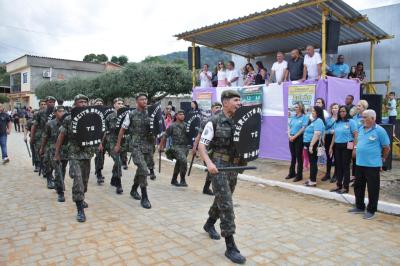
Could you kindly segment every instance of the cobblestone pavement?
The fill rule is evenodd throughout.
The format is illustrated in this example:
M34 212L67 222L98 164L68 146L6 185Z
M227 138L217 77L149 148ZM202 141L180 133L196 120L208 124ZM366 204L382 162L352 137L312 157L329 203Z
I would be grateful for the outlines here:
M201 230L213 198L200 194L205 172L195 169L192 176L188 178L189 188L177 188L170 186L171 164L164 162L162 172L155 181L149 181L149 195L153 208L149 210L142 209L137 202L129 196L134 167L130 166L128 171L123 171L124 195L117 195L109 183L111 172L111 159L107 156L105 169L106 185L98 186L95 181L93 167L86 199L89 205L86 223L75 222L75 206L71 199L71 179L66 177L66 203L56 203L56 192L45 188L45 180L33 172L22 139L22 134L12 134L9 141L9 155L12 161L6 165L0 165L0 265L199 265L231 265L224 256L225 246L223 240L213 241ZM379 213L375 220L365 221L360 216L345 213L349 206L336 202L239 181L234 197L237 226L236 243L248 260L246 265L400 265L400 218Z

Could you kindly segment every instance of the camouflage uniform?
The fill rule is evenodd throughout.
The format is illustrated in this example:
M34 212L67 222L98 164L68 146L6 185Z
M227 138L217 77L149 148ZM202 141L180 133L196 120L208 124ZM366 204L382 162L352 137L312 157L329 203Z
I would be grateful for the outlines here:
M225 237L233 235L236 227L234 222L235 218L233 207L232 196L236 186L238 173L231 171L229 172L220 172L214 175L211 174L212 186L215 196L214 201L209 210L209 217L215 220L220 219L221 235ZM212 149L212 155L211 159L218 168L222 167L237 166L238 160L234 156L235 152L233 142L233 128L234 124L233 119L226 117L224 113L221 112L210 119L213 125L214 131L214 136L210 144L210 149Z
M36 152L35 151L35 144L30 144L31 153L32 157L32 165L36 167L38 167L39 166L38 161L41 161L37 159L38 156ZM31 132L31 129L33 124L33 120L32 118L28 120L26 126L26 130L27 132ZM33 137L32 135L31 137Z
M96 149L95 156L95 175L96 175L98 179L103 179L102 173L101 172L103 169L104 165L105 153L101 151L97 150Z
M129 114L124 122L129 119L129 130L131 137L131 145L132 159L137 168L134 180L134 184L138 184L141 187L147 187L147 176L149 172L149 168L153 168L154 166L153 156L154 148L154 137L150 128L150 119L148 116L147 110L141 112L137 110L133 110Z
M66 168L68 162L66 154L65 145L62 146L61 154L61 160L60 164L54 160L55 156L55 145L59 133L59 129L62 123L57 119L53 119L46 123L45 129L43 133L43 138L46 137L47 139L47 144L45 150L44 161L48 161L51 165L51 169L55 169L55 186L57 193L61 193L65 190L64 181L65 176Z
M93 157L95 149L94 147L82 147L73 139L72 126L72 122L71 115L68 115L64 120L60 128L60 132L63 132L68 140L67 149L68 153L67 157L70 165L69 170L69 174L72 179L73 177L72 197L74 202L80 202L84 200L90 173L90 168L91 158Z
M114 162L114 163L112 171L112 179L116 178L120 179L122 175L121 170L121 154L122 152L126 150L125 140L121 146L121 153L115 155L114 150L115 146L117 142L118 137L117 116L117 112L115 111L107 116L105 123L106 129L106 141L105 150L107 150L112 158Z
M34 113L31 126L31 128L34 124L36 128L35 135L30 137L34 139L34 141L32 153L35 154L35 165L36 167L40 167L41 161L41 157L40 159L39 153L41 142L41 137L43 132L44 126L43 127L37 126L44 123L39 123L39 122L41 119L39 114L45 110L41 110L43 111L38 111Z
M167 138L170 137L172 138L172 146L171 148L176 161L173 174L174 177L180 174L181 178L185 177L187 170L187 156L189 151L188 146L189 141L186 135L186 125L183 121L182 123L174 122L168 128L165 132L163 136Z
M37 113L36 117L33 118L33 125L35 125L36 129L36 136L35 143L38 147L38 152L40 149L43 138L43 134L50 114L48 113L47 109L44 110L42 110ZM51 160L49 160L49 158L44 157L42 163L42 169L43 177L45 177L49 180L53 180L53 175L52 171L53 171Z

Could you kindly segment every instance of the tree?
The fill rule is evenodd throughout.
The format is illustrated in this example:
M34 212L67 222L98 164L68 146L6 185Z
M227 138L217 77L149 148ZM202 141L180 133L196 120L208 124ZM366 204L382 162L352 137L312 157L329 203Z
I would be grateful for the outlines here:
M104 54L98 54L96 58L97 58L97 62L103 62L101 63L106 62L108 61L108 57Z
M118 64L119 64L119 58L116 56L112 56L110 61L113 63Z
M84 62L95 62L97 59L96 55L94 53L90 53L92 54L85 55L83 59Z
M4 65L0 65L0 85L2 85L9 86L10 84L10 76L6 71L6 66Z
M104 54L98 54L90 53L92 54L85 55L83 59L84 62L97 62L101 63L106 62L108 61L108 57Z
M2 94L0 94L0 102L1 104L9 102L9 101L8 97Z
M123 55L122 55L118 57L119 65L123 66L128 63L128 59L129 60L127 56Z

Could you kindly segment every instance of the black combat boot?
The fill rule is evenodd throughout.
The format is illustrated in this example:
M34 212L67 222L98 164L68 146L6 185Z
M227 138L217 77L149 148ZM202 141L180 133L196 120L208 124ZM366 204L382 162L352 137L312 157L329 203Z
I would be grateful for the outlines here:
M227 249L225 253L225 256L231 260L233 262L239 264L243 264L246 262L246 258L240 254L240 252L237 248L234 241L233 235L225 237L225 240Z
M55 185L51 177L52 176L48 176L46 177L47 179L47 188L50 189L54 189L55 187Z
M65 199L63 190L59 189L57 189L58 198L57 201L60 202L65 202Z
M137 191L138 187L138 184L134 184L132 187L130 194L133 198L137 200L141 200L141 197Z
M171 181L171 185L178 186L179 186L179 184L177 180L177 176L179 175L174 173L172 178Z
M141 187L141 195L142 193L141 205L143 208L150 209L151 207L150 201L148 200L147 189L146 187Z
M117 178L113 176L112 177L110 183L111 186L116 186L116 180Z
M206 180L206 181L203 188L203 194L209 195L213 196L214 194L210 188L209 188L211 184L211 181L210 180Z
M83 208L88 208L89 206L87 205L89 204L84 201L82 201L82 204Z
M84 211L83 201L78 201L76 202L77 210L77 214L76 218L78 222L84 222L86 221L86 217Z
M181 175L180 183L179 186L183 187L187 187L188 186L185 179L185 175Z
M105 179L101 172L101 170L98 170L96 174L97 180L98 185L100 185L104 183L104 179Z
M154 169L150 169L149 168L150 172L149 176L151 180L155 180L156 178L156 176L154 172Z
M116 193L118 194L122 194L123 192L121 181L121 180L120 178L116 178L115 184L116 188Z
M216 220L211 218L208 218L208 219L204 226L203 227L204 230L208 233L210 238L214 240L219 240L221 238L217 231L216 232L215 226Z

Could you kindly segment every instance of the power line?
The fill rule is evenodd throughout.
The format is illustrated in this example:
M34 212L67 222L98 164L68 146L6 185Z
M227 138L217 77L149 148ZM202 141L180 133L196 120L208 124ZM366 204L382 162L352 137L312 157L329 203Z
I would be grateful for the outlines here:
M69 36L64 35L60 35L52 33L40 31L30 29L26 28L19 27L8 25L0 25L0 27L8 28L12 29L19 30L31 33L40 34L42 34L54 37L61 38L65 38Z
M21 51L25 53L32 54L38 54L37 52L31 51L27 51L29 50L24 49L11 45L1 42L0 41L0 45L7 48L10 48Z

